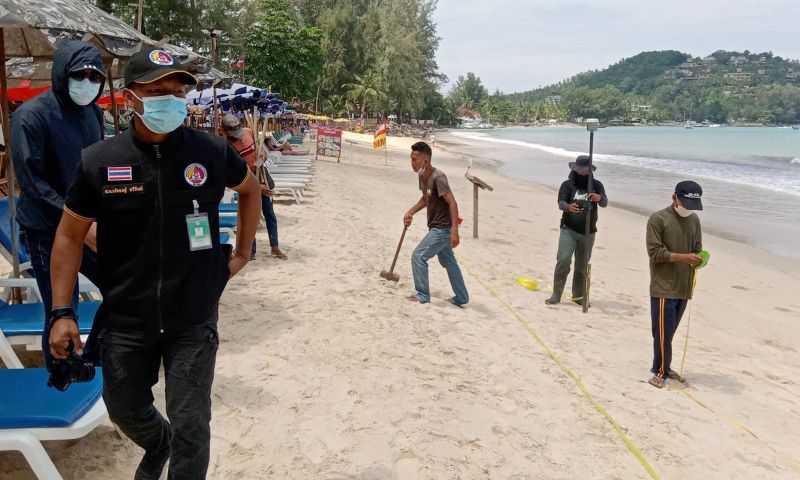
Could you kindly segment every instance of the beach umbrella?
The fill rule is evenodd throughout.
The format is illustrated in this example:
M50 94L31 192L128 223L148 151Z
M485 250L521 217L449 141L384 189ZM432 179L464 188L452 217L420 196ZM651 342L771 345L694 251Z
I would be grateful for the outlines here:
M8 100L11 102L21 102L29 100L42 93L50 89L50 85L46 85L37 87L31 86L31 81L24 81L16 87L9 87L7 92Z
M207 89L215 87L219 89L230 89L234 80L232 76L215 68L212 67L208 72L195 74L198 80L196 88L197 91L201 91Z

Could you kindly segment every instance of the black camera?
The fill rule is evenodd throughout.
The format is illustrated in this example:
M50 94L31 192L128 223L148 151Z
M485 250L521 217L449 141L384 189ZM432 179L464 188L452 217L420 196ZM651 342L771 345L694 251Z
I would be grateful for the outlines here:
M71 350L69 354L64 360L53 360L50 365L50 374L47 385L61 391L66 391L70 384L77 382L87 382L93 380L95 376L95 368L92 362L84 359Z

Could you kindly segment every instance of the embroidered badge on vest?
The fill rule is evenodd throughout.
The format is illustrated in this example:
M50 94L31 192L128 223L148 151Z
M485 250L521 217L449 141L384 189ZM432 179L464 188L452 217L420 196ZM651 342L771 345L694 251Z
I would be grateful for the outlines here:
M208 175L206 168L202 165L198 163L193 163L188 165L184 171L184 178L188 184L194 187L199 187L203 185L207 180Z

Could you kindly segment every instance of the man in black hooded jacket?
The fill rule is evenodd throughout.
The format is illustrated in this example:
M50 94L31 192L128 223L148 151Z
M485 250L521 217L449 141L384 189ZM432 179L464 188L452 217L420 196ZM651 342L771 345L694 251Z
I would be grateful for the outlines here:
M20 188L20 196L17 206L17 220L21 227L21 239L27 247L44 306L43 327L52 308L52 297L50 281L50 256L57 227L61 218L67 188L72 182L75 169L81 158L81 150L103 139L103 119L101 110L95 103L101 94L106 78L100 52L92 45L79 41L68 41L59 46L54 55L51 77L52 89L21 105L11 118L11 154ZM92 228L87 237L80 271L97 284L97 259L94 249L96 229ZM52 362L49 345L49 329L43 328L42 350L48 365ZM91 359L93 338L90 338L85 352ZM73 296L73 303L77 302L77 286Z

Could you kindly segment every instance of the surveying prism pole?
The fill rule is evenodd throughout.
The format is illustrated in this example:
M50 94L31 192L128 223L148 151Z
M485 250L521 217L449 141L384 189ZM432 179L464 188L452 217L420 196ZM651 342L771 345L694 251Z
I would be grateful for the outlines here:
M587 193L587 211L585 227L584 256L586 260L584 275L584 290L582 302L582 307L583 313L587 313L589 306L591 265L589 261L591 250L590 233L591 225L591 218L593 203L590 198L593 191L593 143L594 133L598 128L599 121L596 119L587 119L585 123L590 134L588 176Z

